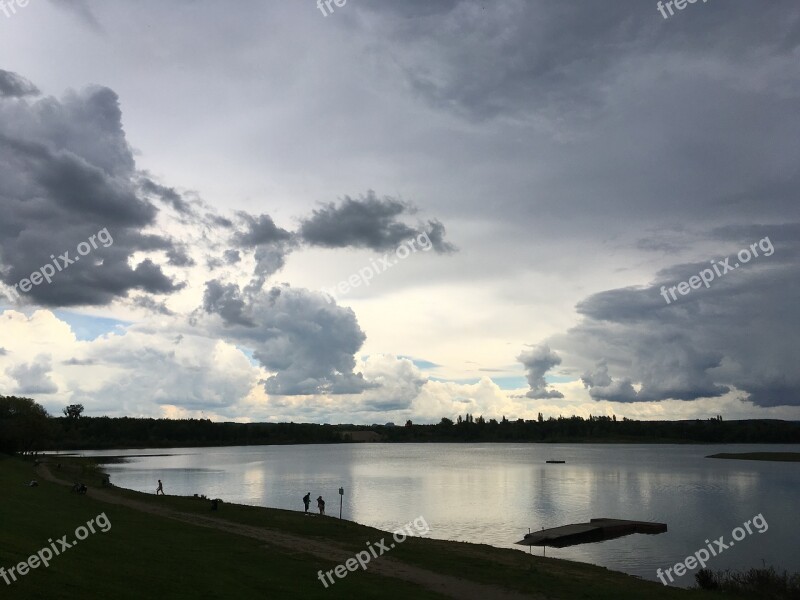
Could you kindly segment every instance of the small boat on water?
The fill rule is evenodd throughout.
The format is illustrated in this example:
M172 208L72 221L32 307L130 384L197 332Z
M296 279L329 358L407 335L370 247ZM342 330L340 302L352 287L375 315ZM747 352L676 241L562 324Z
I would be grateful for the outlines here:
M567 461L561 460L546 460L546 463L551 464L563 464Z

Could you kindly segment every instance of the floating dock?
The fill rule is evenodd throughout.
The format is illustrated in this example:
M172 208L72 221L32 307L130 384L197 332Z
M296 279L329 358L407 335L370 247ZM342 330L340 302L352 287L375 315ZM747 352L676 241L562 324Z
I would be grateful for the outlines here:
M602 518L595 518L586 523L571 524L526 534L523 540L515 543L519 545L534 546L546 546L561 548L579 544L597 542L629 535L636 533L651 534L659 534L667 531L667 524L662 523Z

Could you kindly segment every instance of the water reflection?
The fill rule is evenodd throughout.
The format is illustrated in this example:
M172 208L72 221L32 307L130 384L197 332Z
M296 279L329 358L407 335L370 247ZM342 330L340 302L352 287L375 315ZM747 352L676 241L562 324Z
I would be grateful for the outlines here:
M730 534L732 529L760 512L772 526L766 533L750 537L708 565L715 569L761 565L761 558L777 567L800 571L800 560L794 551L795 510L800 471L796 464L704 459L706 455L721 451L798 451L798 446L580 445L489 444L477 445L439 444L356 444L194 449L175 449L176 456L133 458L130 463L109 465L113 483L153 494L157 479L163 479L167 493L187 494L200 493L230 501L302 511L301 497L307 492L325 497L332 514L338 514L338 487L345 487L344 518L390 530L423 515L431 527L430 536L510 547L529 531L604 517L668 523L670 532L657 536L636 535L584 546L547 550L548 556L587 561L654 580L656 568L673 565L704 545L704 540ZM165 452L133 450L128 454L156 454ZM566 464L545 464L552 458L566 460ZM692 585L689 574L676 583Z

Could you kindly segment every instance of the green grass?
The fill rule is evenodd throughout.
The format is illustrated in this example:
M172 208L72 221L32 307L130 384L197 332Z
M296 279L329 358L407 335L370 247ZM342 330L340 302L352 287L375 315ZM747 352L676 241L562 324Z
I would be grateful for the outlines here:
M38 568L8 587L0 579L0 588L14 598L145 598L312 598L419 598L423 599L444 597L402 580L358 570L325 590L317 578L317 570L329 571L339 563L269 545L258 540L149 514L70 493L67 488L40 480L39 488L28 488L23 484L34 477L32 463L0 457L0 486L7 491L0 534L0 566L11 567L65 533L72 539L74 529L104 511L113 526L108 533L96 533L52 561L50 568ZM745 597L671 588L592 565L529 555L523 552L480 545L410 537L390 552L391 558L441 574L556 599L705 599ZM336 518L308 517L299 512L223 503L217 513L210 512L208 500L173 496L159 497L113 487L114 495L183 512L262 528L337 545L355 553L391 534ZM89 461L63 458L64 469L52 473L71 482L83 479L90 487L98 485L101 475Z
M0 457L0 485L4 491L3 527L0 533L0 565L8 569L48 545L48 538L56 539L67 533L69 542L74 539L74 529L103 512L112 524L108 533L96 533L54 558L48 568L40 567L8 585L0 579L3 598L40 599L108 598L137 600L148 597L177 599L352 598L382 597L406 600L410 598L438 599L442 597L396 579L380 577L367 572L352 573L326 590L317 578L317 571L333 569L337 563L302 554L290 554L257 540L199 527L105 503L71 493L67 488L39 480L40 487L30 488L23 484L35 477L32 464Z
M788 462L800 462L800 453L788 452L753 452L749 453L721 453L707 456L707 458L728 459L753 460Z
M527 592L533 592L560 599L641 599L643 594L652 599L677 599L714 598L710 594L668 587L597 566L557 559L529 555L523 552L482 545L409 537L403 544L399 544L391 552L392 557L414 565L441 573L486 584L502 583L507 588ZM235 504L223 504L218 515L221 519L244 524L268 528L320 540L335 540L342 546L356 552L364 549L366 542L374 543L384 538L389 542L390 534L373 528L334 518L308 518L298 511L267 509ZM160 498L127 490L117 490L124 496L133 499L158 502L178 510L205 516L209 514L208 502L193 498L172 496Z

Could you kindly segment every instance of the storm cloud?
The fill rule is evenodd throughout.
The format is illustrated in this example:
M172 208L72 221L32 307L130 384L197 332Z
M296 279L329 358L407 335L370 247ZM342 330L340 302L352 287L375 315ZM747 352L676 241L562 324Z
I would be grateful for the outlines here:
M0 260L3 266L1 281L11 288L49 264L48 270L57 271L51 282L34 285L19 301L49 306L105 305L135 290L156 294L171 294L183 286L166 275L150 257L132 263L131 258L138 251L164 250L176 258L180 255L167 237L143 231L155 223L158 211L151 203L137 195L134 160L124 135L117 95L108 88L95 87L80 93L69 93L62 99L16 100L0 99L0 206L3 216L0 226ZM113 245L97 247L81 262L76 248L104 228L113 239ZM11 90L35 90L17 76ZM70 253L63 262L55 257Z
M639 418L798 418L798 257L800 122L800 6L791 0L696 2L664 20L654 2L419 0L352 3L326 20L312 4L245 2L236 9L201 0L183 12L164 2L142 11L120 2L41 3L35 12L20 12L0 40L0 53L9 61L0 75L0 286L4 292L50 260L107 228L115 243L97 248L16 302L24 311L5 310L1 384L11 391L20 385L7 369L36 366L41 354L53 354L51 408L77 401L96 411L215 418L431 422L460 413L529 418L562 414L610 414ZM424 233L438 252L421 253L332 304L310 291L346 282L375 258ZM760 257L668 303L660 293L769 236L776 253ZM28 307L93 307L87 312L142 321L122 324L124 335L63 311L28 311ZM80 59L61 64L51 48L71 48ZM63 365L74 356L95 363ZM102 352L113 353L111 376Z
M570 355L572 366L591 363L582 378L594 399L621 402L644 402L670 399L683 400L718 397L733 389L744 392L749 400L759 406L800 405L800 374L796 368L796 340L800 338L800 316L796 300L800 295L800 224L725 227L714 231L713 238L722 240L729 253L731 269L708 284L678 296L667 304L662 292L724 260L725 256L675 265L660 271L653 283L640 287L610 290L589 296L576 307L583 320L566 334L551 337L549 342ZM738 262L760 240L768 239L775 252L748 258L746 265Z
M212 280L207 285L203 308L205 312L219 318L217 332L222 337L252 350L253 356L267 371L276 373L264 381L266 393L278 395L353 394L376 386L367 382L361 373L354 373L355 361L354 356L366 339L352 310L332 304L321 294L287 286L275 286L265 291L241 292L236 284L224 285Z
M400 217L414 214L417 210L412 204L390 197L378 198L374 191L370 190L366 195L356 199L346 196L338 204L329 203L313 211L311 216L301 221L299 236L310 245L331 248L358 247L380 252L394 249L408 239L427 233L436 252L445 253L455 251L455 246L444 241L445 229L440 222L433 220L414 228L400 221Z
M561 364L561 358L545 344L541 344L524 351L518 356L517 360L523 364L530 389L526 394L526 397L534 399L563 398L563 394L555 390L546 389L548 385L544 377L547 372L557 365Z
M35 96L40 93L37 87L29 81L15 73L0 69L0 97L12 97Z

